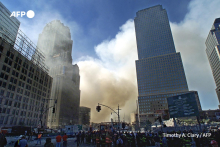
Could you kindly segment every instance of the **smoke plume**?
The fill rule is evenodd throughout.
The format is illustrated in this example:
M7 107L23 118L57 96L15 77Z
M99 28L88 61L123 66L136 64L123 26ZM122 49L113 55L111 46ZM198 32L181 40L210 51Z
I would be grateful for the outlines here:
M91 115L92 117L91 122L110 121L110 115L112 111L107 108L102 106L102 110L98 113L96 110L96 106L100 103L108 106L117 111L118 105L119 104L121 111L120 110L121 121L126 114L125 119L128 121L130 113L136 109L135 105L137 98L137 85L135 69L135 60L137 60L137 51L136 47L134 25L133 20L128 20L120 29L119 33L115 37L115 38L110 40L106 40L97 46L95 48L96 54L100 57L97 59L90 57L82 57L77 63L80 69L80 76L81 101L81 105L86 106L91 108ZM118 116L114 115L113 120Z

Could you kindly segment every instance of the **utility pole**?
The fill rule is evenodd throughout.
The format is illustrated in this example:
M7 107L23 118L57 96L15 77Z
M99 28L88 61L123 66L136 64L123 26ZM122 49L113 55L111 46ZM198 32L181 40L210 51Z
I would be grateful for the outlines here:
M54 102L54 106L52 106L46 109L46 110L44 109L44 103L43 106L41 107L41 110L40 110L41 113L40 113L40 124L41 124L41 127L40 128L43 128L43 126L42 126L42 117L43 117L43 115L46 111L49 110L50 108L52 108L52 107L55 108L55 105L57 103L57 99L43 99L45 101L45 100L54 100L55 102ZM39 133L39 129L38 129L38 133ZM45 111L44 110L45 110Z
M120 131L120 119L119 110L122 110L120 109L119 108L119 103L118 105L118 109L115 110L118 110L118 128Z

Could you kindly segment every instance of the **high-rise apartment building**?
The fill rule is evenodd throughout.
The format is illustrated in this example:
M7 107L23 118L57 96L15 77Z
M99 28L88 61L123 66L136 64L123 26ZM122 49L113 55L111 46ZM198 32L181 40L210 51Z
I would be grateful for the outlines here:
M55 128L66 125L73 124L79 124L79 116L80 94L80 88L79 90L80 81L79 70L78 65L72 65L72 55L71 57L72 49L72 45L73 41L71 39L70 29L58 20L56 20L47 24L43 30L43 31L39 36L38 43L38 47L43 49L42 50L46 55L46 60L45 58L46 63L50 68L49 73L53 78L52 90L51 94L51 98L57 100L57 103L55 113L49 112L48 123L49 128ZM53 105L52 101L50 106L54 106Z
M181 58L180 53L176 53L172 35L166 10L162 8L161 4L156 6L152 7L138 11L134 20L135 24L136 37L138 54L138 60L136 60L136 68L138 88L139 115L147 113L153 117L156 117L160 115L155 111L160 110L168 110L167 100L166 98L174 95L178 95L184 93L188 91L188 87Z
M216 92L218 97L219 103L220 101L220 18L216 18L209 33L205 43L206 45L206 53L212 70L212 74L213 74L216 85ZM220 109L220 104L219 107Z
M18 29L20 24L20 23L16 18L10 17L10 11L5 8L1 2L0 5L0 59L0 107L1 111L0 116L0 127L2 126L27 125L37 127L42 121L42 125L46 127L47 123L47 110L49 109L48 98L50 98L50 95L52 83L52 78L48 74L48 70L43 61L44 57L40 51L32 42L27 36ZM38 59L32 56L34 52Z
M5 35L10 36L10 39L6 40L9 42L10 41L15 42L15 41L17 34L20 24L20 23L17 18L13 17L10 17L11 13L0 1L0 20L1 24L0 28L0 32L4 32Z

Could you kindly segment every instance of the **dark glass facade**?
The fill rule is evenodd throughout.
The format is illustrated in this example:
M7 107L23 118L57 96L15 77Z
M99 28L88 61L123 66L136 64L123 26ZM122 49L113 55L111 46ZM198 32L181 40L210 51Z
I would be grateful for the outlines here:
M17 34L20 24L20 23L17 18L13 17L10 17L11 13L0 1L0 32L1 32L5 31L4 32L7 36L8 37L12 40L15 41ZM2 37L1 34L2 33L0 33L0 37ZM3 28L7 28L5 29L3 30ZM9 42L8 39L7 41ZM7 29L7 33L6 31Z
M159 5L142 10L138 11L134 20L135 24L136 37L138 53L138 59L140 59L136 61L136 67L138 88L139 113L156 113L157 110L163 110L168 109L166 98L170 96L181 94L188 91L188 87L180 53L176 53L172 35L167 14L166 10L162 8L160 4Z
M220 18L216 18L214 22L212 27L209 33L205 43L206 45L206 51L207 55L212 71L213 75L216 85L216 92L218 96L219 101L220 103L220 67L219 69L220 65Z

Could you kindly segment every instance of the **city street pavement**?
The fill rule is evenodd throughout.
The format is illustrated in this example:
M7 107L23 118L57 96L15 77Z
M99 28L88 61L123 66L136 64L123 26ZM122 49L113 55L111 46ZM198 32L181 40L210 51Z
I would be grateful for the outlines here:
M39 144L37 145L36 146L37 140L32 141L28 141L28 147L44 147L44 145L46 141L46 137L44 137L43 139L42 137L41 144L40 146ZM67 147L77 147L76 141L75 143L76 138L68 138L67 141ZM13 137L7 137L8 143L5 147L14 147L14 142L13 144L9 144L11 141L15 139L15 137L11 138ZM91 145L84 143L82 145L81 143L79 147L96 147L96 145L90 144ZM56 141L55 137L50 137L53 139L51 140L55 147L56 147ZM61 146L62 147L63 147L62 143ZM150 146L153 147L155 146Z
M28 141L28 146L31 147L43 147L46 141L46 138L42 138L41 143L41 145L37 144L39 145L36 145L37 141L37 140L32 141ZM75 143L76 138L68 138L67 145L69 147L77 147L76 141ZM7 137L8 143L6 146L7 147L14 147L14 143L12 144L8 144L11 142L12 138ZM80 147L95 147L95 145L89 145L85 143L83 144L81 144ZM52 138L51 142L52 140L52 144L53 142L55 146L56 147L56 141L55 137L50 137ZM63 145L60 146L63 147ZM14 138L13 139L14 141Z

